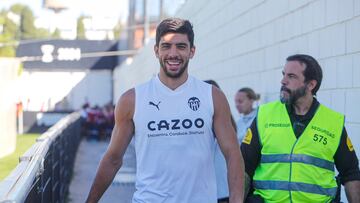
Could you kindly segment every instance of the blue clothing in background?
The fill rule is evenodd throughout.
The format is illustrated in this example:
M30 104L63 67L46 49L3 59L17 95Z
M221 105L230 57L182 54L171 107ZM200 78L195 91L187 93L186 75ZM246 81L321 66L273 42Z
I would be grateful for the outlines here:
M257 109L253 109L248 115L241 115L239 119L236 124L237 126L237 136L239 143L239 145L242 141L245 135L247 130L250 126L255 117L256 117L257 113Z

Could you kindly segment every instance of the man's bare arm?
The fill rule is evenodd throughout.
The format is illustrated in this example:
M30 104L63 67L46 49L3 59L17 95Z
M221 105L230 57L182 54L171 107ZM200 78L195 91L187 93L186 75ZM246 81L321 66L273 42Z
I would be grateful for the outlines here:
M117 104L115 110L115 125L112 134L111 140L108 148L101 161L100 162L95 179L92 185L86 202L90 203L93 202L98 202L103 194L109 186L117 172L122 164L122 159L127 147L130 142L133 135L134 130L133 117L135 101L135 92L133 88L122 95Z
M219 145L227 163L228 176L229 192L229 197L230 203L234 203L243 202L244 194L244 162L241 153L235 130L231 122L231 115L229 105L225 96L218 88L213 87L214 114L214 129Z
M345 183L345 190L347 198L347 200L351 203L359 203L360 201L360 181L358 180L353 180L355 181L350 181Z

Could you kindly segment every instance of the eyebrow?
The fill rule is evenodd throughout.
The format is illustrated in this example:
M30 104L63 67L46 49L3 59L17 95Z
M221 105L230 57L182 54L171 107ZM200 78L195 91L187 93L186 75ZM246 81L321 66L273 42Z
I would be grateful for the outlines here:
M183 45L187 46L189 44L182 42L180 43L176 43L176 45Z
M296 74L292 73L286 73L286 75L284 71L282 71L282 75L294 76L298 77Z
M190 46L188 44L183 42L178 42L180 43L174 43L176 47L177 46L186 46L184 47ZM166 42L162 42L162 44L161 42L159 46L168 46L172 45L172 43Z

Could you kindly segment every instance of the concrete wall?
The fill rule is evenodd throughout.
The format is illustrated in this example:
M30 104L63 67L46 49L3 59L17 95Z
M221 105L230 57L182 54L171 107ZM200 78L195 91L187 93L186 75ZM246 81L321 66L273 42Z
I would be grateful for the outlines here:
M16 84L16 80L19 66L19 62L13 59L4 58L0 58L0 158L5 156L11 153L15 150L16 144L16 92L14 91Z
M134 59L129 58L119 67L114 70L113 77L114 84L113 103L117 104L116 103L118 99L122 93L138 84L142 83L148 80L152 77L155 76L159 69L159 65L153 52L153 48L154 42L152 39L140 52Z
M108 70L95 70L93 71L63 72L34 72L24 71L21 77L20 99L23 101L24 106L24 110L31 111L63 110L74 109L80 109L85 102L88 102L92 105L99 105L101 106L112 101L112 71Z
M101 107L110 102L112 102L113 94L113 79L111 70L91 70L93 71L88 71L82 81L73 88L68 96L69 97L69 101L73 106L74 109L79 109L83 105L85 101L89 102L91 106L97 105Z
M221 1L211 0L202 0L192 1L188 0L178 12L177 16L190 19L194 26L197 50L194 58L189 65L191 73L201 79L214 79L219 82L229 101L235 119L238 115L235 109L233 98L236 91L243 86L250 86L262 95L261 103L268 102L279 98L281 71L287 56L298 53L307 53L318 59L323 69L324 78L318 96L320 102L346 115L346 126L359 158L360 156L360 110L358 106L360 99L360 0L303 0L299 1L287 0L225 0ZM143 81L157 72L159 66L152 51L154 43L152 40L134 60L132 64L121 66L115 73L115 100L125 90Z
M317 0L313 1L305 0L301 1L279 0L256 0L252 1L240 0L208 1L204 0L187 1L179 11L177 16L190 19L194 23L196 52L194 59L190 63L190 72L201 79L216 79L227 96L232 107L233 112L236 116L233 99L234 94L240 87L249 86L255 89L262 97L261 103L277 99L279 94L281 72L286 56L297 53L307 53L318 59L323 68L324 78L318 97L321 102L347 115L347 125L353 140L360 143L360 139L355 136L360 133L360 109L355 107L355 104L360 102L360 71L360 2L356 0ZM153 39L134 59L130 65L126 63L114 71L114 102L127 89L146 80L158 72L159 66L153 52Z

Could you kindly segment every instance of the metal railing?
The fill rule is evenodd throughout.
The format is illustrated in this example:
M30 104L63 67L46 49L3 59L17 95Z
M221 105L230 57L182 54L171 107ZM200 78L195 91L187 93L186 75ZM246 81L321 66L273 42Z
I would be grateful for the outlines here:
M6 179L0 183L0 203L27 202L45 203L56 202L65 202L71 178L76 154L81 137L81 127L80 114L75 112L62 119L37 139L35 144L21 157L18 165Z

